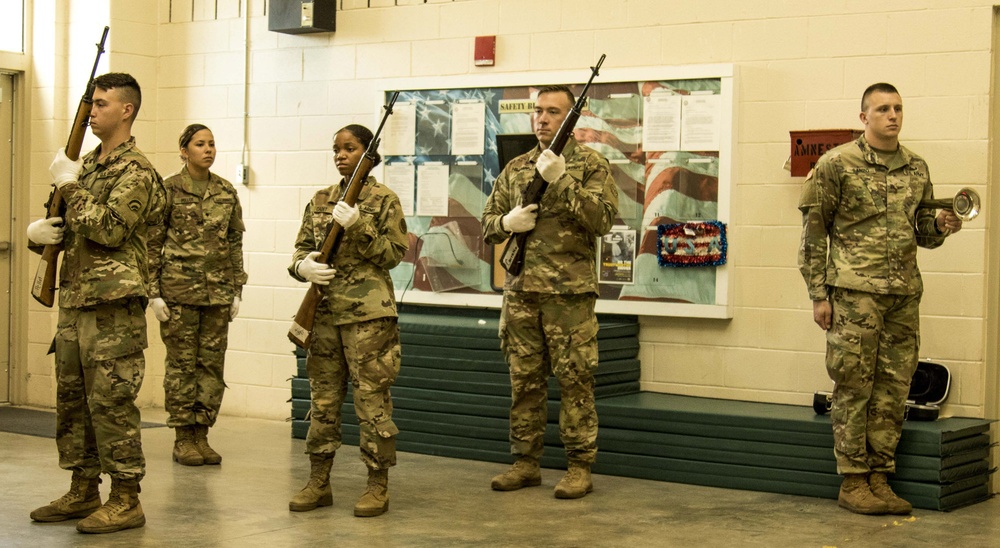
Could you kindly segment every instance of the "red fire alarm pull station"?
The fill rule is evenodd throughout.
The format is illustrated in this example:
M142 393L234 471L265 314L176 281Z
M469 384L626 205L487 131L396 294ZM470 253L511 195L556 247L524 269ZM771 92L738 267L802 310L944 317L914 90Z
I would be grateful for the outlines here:
M474 64L477 66L494 66L495 60L496 36L477 36L475 39Z

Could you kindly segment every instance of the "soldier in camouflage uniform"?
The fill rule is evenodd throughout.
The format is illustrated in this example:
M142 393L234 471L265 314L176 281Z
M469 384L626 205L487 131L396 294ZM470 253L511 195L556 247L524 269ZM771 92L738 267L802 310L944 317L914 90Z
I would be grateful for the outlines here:
M932 209L918 208L919 201L934 197L926 161L897 142L903 119L901 97L892 85L881 83L870 86L863 95L860 118L865 127L864 136L826 152L805 181L798 208L803 212L803 231L798 263L813 303L814 321L827 332L827 371L835 383L831 412L838 472L844 476L839 496L840 506L862 514L908 514L913 506L893 493L885 477L895 471L895 451L901 433L907 393L919 356L919 303L923 287L916 259L917 247L938 248L949 233L961 230L962 222L952 211L943 210L935 216Z
M242 288L248 279L243 267L242 240L245 229L237 191L229 182L210 171L216 152L214 137L210 129L200 124L191 124L180 135L179 144L184 168L164 181L168 199L163 222L151 228L149 240L150 298L154 315L161 323L160 333L167 350L164 381L165 407L169 414L167 425L175 428L176 438L172 455L174 460L185 465L219 464L223 458L208 444L207 433L216 421L224 393L224 364L229 325L238 313Z
M29 240L37 244L62 243L66 252L60 269L59 316L55 342L57 385L57 442L61 468L73 471L72 488L63 497L30 513L33 520L47 522L86 517L76 525L79 532L102 533L143 526L146 520L136 494L146 466L140 442L140 413L134 402L144 376L144 350L147 346L145 312L148 274L146 252L147 225L156 223L165 203L161 179L131 137L131 127L142 101L139 86L130 75L112 72L96 78L91 119L91 132L101 140L100 146L74 163L60 150L50 168L55 184L67 203L64 227L56 227L63 217L34 222L28 229ZM111 494L102 507L98 489L101 472L111 476Z
M510 470L492 479L492 489L507 491L541 484L539 461L543 453L543 438L547 417L547 378L554 373L561 387L560 434L567 453L568 471L553 491L557 498L580 498L593 490L590 468L595 459L598 422L594 397L594 372L598 364L597 330L595 307L598 291L596 267L596 239L609 232L618 211L618 191L607 160L571 137L559 157L548 148L576 99L566 86L552 86L539 89L532 123L540 144L530 152L515 158L502 170L485 205L482 221L486 243L498 244L516 233L532 230L527 242L524 267L520 275L506 277L499 335L509 364L512 390L510 418L511 451L517 458ZM521 205L522 192L538 171L550 183L539 205Z
M289 501L290 511L305 511L333 504L329 476L335 452L341 445L341 408L346 396L348 379L354 388L353 400L360 427L361 458L368 469L368 487L354 507L354 516L367 517L383 514L388 508L387 469L396 464L395 437L398 431L392 419L390 389L400 369L400 346L393 283L388 272L400 262L408 247L408 232L399 200L395 193L369 176L354 207L339 199L346 189L346 185L373 138L372 132L361 125L349 125L336 133L333 148L336 167L343 178L339 184L318 191L306 206L289 272L296 280L325 286L318 306L306 362L311 392L311 421L305 446L311 462L311 478L305 487ZM315 260L333 222L344 228L339 249L328 265Z

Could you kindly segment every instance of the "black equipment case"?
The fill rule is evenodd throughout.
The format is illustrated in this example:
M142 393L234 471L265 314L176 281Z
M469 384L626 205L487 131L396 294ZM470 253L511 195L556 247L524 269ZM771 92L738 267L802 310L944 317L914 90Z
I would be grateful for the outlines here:
M951 375L947 367L941 364L924 361L920 361L912 378L904 416L906 420L929 421L938 420L940 413L940 406L947 397L950 386ZM825 414L830 411L832 403L832 392L824 391L818 391L814 394L813 409L818 414Z

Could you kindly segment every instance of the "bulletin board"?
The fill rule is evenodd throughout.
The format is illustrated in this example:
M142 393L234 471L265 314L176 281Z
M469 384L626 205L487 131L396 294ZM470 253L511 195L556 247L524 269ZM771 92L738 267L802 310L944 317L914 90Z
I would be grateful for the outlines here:
M608 158L619 192L619 212L611 233L599 240L597 264L600 291L597 312L716 318L732 318L732 278L727 256L733 174L735 81L733 64L613 69L610 58L588 91L588 103L577 124L574 138ZM449 78L387 80L378 100L384 102L393 91L401 91L384 131L379 151L384 159L374 174L401 197L410 236L410 248L401 264L391 271L398 301L406 303L500 308L503 273L496 272L495 258L503 247L485 244L480 221L484 205L501 170L497 136L530 135L535 90L544 85L566 84L578 95L590 73L588 66L576 70L547 73L470 75ZM715 262L692 263L684 256L700 239L710 243ZM702 234L706 226L715 236Z

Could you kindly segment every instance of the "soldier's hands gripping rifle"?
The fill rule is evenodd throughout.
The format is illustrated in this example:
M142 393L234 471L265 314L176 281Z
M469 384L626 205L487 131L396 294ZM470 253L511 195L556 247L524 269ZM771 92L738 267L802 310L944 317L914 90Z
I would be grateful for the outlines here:
M380 134L388 118L392 113L393 106L399 94L398 90L394 93L385 107L385 112L373 138L351 176L340 200L353 207L376 161L376 154L380 141ZM312 283L305 296L294 318L292 326L288 333L288 338L297 345L303 348L308 348L315 320L316 308L322 298L323 285ZM319 250L319 255L314 258L316 262L327 265L331 263L339 248L343 235L343 228L338 222L333 222Z
M97 53L91 74L84 93L80 101L65 149L66 156L73 161L79 160L81 149L89 122L94 94L94 81L100 58L105 51L104 46L110 28L106 26L97 47ZM58 258L63 248L61 243L45 245L41 255L41 259L32 284L31 294L38 302L47 307L52 307L55 300L56 275ZM65 202L57 187L53 189L46 206L48 218L64 216Z
M591 67L592 73L576 103L568 113L549 146L550 150L557 156L561 154L571 135L580 116L586 101L586 96L593 79L599 74L599 70L606 56L602 54L595 66ZM514 233L509 239L501 255L500 264L511 275L519 275L523 269L526 247L526 240L532 231ZM526 207L531 204L539 204L549 184L536 169L533 179L525 189L522 194L521 206Z

